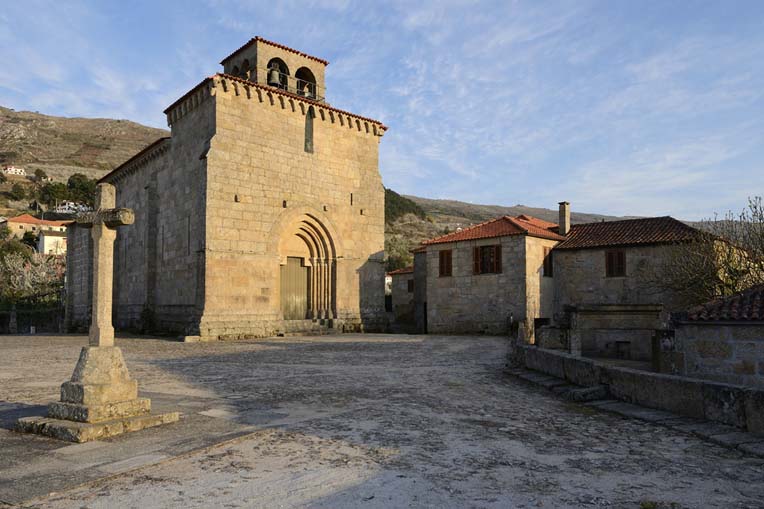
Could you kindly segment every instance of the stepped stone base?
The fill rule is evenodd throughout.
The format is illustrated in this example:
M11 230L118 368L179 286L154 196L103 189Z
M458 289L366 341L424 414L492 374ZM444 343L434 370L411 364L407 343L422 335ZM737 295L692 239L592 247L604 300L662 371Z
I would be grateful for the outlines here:
M151 409L151 404L149 399L145 398L138 398L130 400L99 405L86 405L64 402L57 402L49 404L48 409L48 416L54 419L58 419L92 423L123 418L139 416L149 414Z
M80 422L39 416L26 417L18 420L16 427L18 431L39 434L62 440L74 442L85 442L114 436L178 421L180 416L177 411L163 414L135 416L93 423Z
M118 347L111 346L97 347L89 346L83 348L71 379L61 385L61 401L49 404L47 417L37 416L18 419L16 428L20 431L40 434L67 441L82 442L104 438L178 421L180 413L174 412L150 416L151 404L148 398L138 398L138 386L136 381L131 379L121 351Z

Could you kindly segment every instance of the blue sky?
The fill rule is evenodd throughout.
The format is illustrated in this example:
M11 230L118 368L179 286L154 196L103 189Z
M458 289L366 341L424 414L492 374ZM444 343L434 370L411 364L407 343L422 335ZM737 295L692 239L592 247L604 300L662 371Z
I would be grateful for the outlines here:
M200 80L222 69L217 62L256 34L331 61L327 71L327 96L332 105L381 120L391 128L381 142L380 165L385 185L402 193L491 204L555 207L558 200L570 200L574 210L622 215L670 215L689 220L744 207L747 196L764 194L764 1L670 1L606 0L463 2L245 1L5 1L0 10L0 105L56 115L123 118L166 128L162 110Z

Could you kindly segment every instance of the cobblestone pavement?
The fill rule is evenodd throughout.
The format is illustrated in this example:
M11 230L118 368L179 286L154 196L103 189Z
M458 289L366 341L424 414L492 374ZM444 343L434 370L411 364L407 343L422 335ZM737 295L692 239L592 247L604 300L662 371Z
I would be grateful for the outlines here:
M187 415L240 424L253 432L236 440L179 457L155 456L156 464L90 483L28 504L35 507L345 507L764 507L764 461L704 441L687 434L567 402L503 373L506 345L504 338L371 335L345 335L313 338L302 337L207 344L185 344L145 338L120 339L130 371L149 395L177 404ZM0 401L40 404L57 398L57 385L69 376L85 338L0 337ZM128 446L123 460L141 466L141 458L131 458ZM127 437L113 442L128 445L137 438ZM189 420L173 426L178 434Z

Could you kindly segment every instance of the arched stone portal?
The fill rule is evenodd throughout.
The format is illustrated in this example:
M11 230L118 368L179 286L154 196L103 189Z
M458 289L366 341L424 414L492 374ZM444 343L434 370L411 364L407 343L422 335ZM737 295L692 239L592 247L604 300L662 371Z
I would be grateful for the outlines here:
M337 256L334 240L324 223L311 214L303 213L289 222L280 235L278 248L279 262L281 311L284 320L317 319L332 319L336 317L336 272Z

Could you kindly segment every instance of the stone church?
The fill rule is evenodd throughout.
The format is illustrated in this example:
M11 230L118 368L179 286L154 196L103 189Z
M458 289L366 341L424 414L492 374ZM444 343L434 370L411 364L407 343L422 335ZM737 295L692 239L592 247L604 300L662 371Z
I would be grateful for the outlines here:
M378 167L378 147L386 128L380 122L332 107L326 102L325 69L329 62L257 36L222 60L223 72L207 78L164 110L172 135L153 143L100 180L117 187L117 206L135 210L135 225L120 228L115 245L114 274L114 325L122 329L176 333L190 340L237 339L329 328L344 330L378 330L384 326L384 191ZM76 225L69 230L67 325L73 331L89 324L92 274L91 268L92 245L88 230Z

